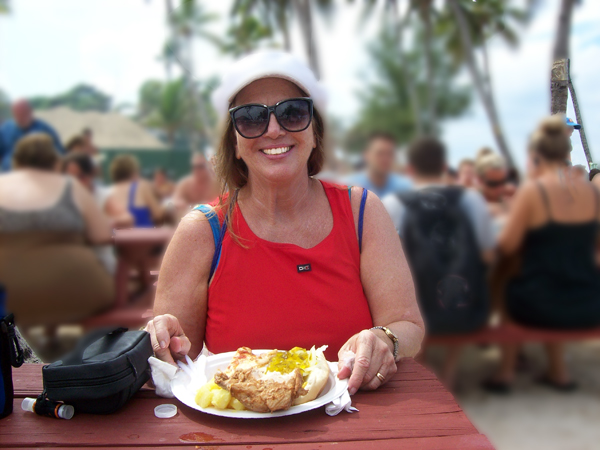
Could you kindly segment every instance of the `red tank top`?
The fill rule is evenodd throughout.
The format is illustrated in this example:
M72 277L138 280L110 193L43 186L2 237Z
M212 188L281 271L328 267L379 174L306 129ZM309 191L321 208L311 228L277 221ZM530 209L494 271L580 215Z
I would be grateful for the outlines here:
M223 239L221 257L208 291L208 307L205 337L206 348L213 353L234 351L243 346L255 349L289 349L297 346L306 348L329 345L325 355L329 361L337 361L337 354L342 345L354 334L373 326L369 307L360 278L360 254L348 190L322 181L333 214L333 229L327 237L314 247L305 249L293 244L269 242L256 236L246 223L240 210L236 205L233 215L236 233L247 248L240 247L226 232Z

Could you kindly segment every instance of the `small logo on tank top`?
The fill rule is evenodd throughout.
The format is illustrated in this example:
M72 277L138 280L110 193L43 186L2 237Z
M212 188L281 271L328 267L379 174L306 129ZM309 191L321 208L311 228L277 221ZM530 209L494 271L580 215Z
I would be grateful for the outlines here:
M309 272L311 271L311 265L309 264L301 264L303 265L298 265L297 268L298 273Z

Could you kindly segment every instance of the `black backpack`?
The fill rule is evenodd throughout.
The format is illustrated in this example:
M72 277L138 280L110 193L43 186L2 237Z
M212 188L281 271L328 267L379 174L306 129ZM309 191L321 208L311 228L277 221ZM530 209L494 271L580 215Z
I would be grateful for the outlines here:
M486 281L486 271L470 220L459 204L464 190L459 187L434 187L397 195L406 208L402 227L403 247L411 269L420 308L429 334L449 334L473 331L485 324L489 313L488 291Z

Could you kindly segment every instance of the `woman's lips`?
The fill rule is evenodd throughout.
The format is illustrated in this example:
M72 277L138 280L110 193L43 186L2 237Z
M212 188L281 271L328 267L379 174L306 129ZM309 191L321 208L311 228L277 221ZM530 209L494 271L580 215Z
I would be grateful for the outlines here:
M280 146L282 147L277 147L265 149L262 149L259 151L266 155L271 156L281 156L289 152L293 147L294 146Z

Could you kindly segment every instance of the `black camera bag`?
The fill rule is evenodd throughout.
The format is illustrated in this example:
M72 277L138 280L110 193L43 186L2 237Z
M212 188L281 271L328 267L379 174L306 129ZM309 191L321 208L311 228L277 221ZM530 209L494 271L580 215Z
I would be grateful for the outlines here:
M99 330L84 337L75 350L59 360L42 368L44 392L50 400L61 401L73 406L76 412L99 414L108 414L114 412L124 405L150 378L150 370L148 359L153 353L150 336L146 331L128 331L124 327L110 330Z

